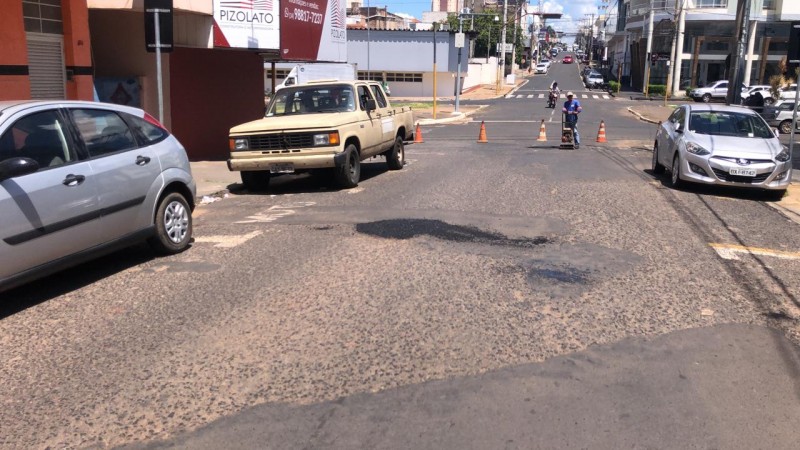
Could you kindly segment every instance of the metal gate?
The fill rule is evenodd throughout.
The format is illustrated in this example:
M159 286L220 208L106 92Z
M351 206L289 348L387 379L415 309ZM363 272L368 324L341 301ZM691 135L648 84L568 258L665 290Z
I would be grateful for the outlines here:
M65 99L65 71L63 49L63 36L54 34L27 33L29 75L31 87L31 99Z

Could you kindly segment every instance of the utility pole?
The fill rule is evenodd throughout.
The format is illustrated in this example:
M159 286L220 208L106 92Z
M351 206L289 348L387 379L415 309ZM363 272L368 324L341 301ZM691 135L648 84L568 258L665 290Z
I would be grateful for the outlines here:
M652 43L653 38L654 18L654 1L652 0L650 2L650 12L648 24L648 34L646 52L645 66L644 89L643 91L646 97L649 95L649 90L650 68L651 63Z
M680 0L680 5L678 15L678 22L676 38L677 42L676 47L676 55L672 65L673 78L672 79L672 91L674 96L680 89L682 66L682 58L684 42L684 36L686 12L686 0Z
M508 0L503 0L503 19L501 41L502 39L501 50L500 56L502 64L498 67L499 71L501 69L500 77L498 77L497 84L497 88L498 94L502 84L502 80L505 76L505 67L506 63L505 61L506 51L505 53L506 45L506 41Z
M435 121L437 114L437 70L436 35L437 27L438 23L434 22L433 25L433 118Z
M726 98L727 105L737 105L741 103L741 87L744 76L743 60L747 36L747 30L749 23L749 17L751 0L738 0L736 22L736 29L735 29L737 40L736 50L731 55L731 71L728 78L728 92Z
M458 49L458 60L456 78L456 89L455 108L454 110L457 114L459 111L460 100L461 82L461 69L462 49L464 45L463 20L463 15L464 11L462 10L458 17L459 21L459 32L455 40L455 44Z

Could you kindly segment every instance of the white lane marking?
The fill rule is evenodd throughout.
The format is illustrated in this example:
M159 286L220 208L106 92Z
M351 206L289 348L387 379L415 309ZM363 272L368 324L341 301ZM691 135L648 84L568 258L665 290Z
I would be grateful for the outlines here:
M263 233L261 231L254 231L244 235L222 235L200 236L195 236L193 241L200 243L215 243L214 247L223 248L233 248Z
M524 98L524 95L517 95L516 98L521 99L519 98Z
M364 188L362 187L355 187L357 188L352 188L347 191L348 194L355 194L364 191Z
M592 95L592 98L595 99L599 99L598 95Z
M607 95L602 95L603 99L608 99L611 98Z
M534 97L534 96L535 95L531 94L526 96L528 97L526 98L530 99Z
M756 247L750 247L738 245L711 243L710 245L718 254L722 259L731 260L740 260L739 254L747 254L761 256L768 256L781 259L800 260L800 253L796 252L790 252L760 248Z
M315 205L315 202L298 202L285 205L275 205L263 212L251 216L247 216L246 220L233 222L238 224L257 223L269 223L286 216L295 214L297 209Z
M510 98L512 98L515 96L512 94L508 94L504 97L508 99Z
M539 99L542 99L544 96L543 92L542 94L541 92L538 96Z
M583 99L589 98L588 97L588 95L586 94L581 94Z
M566 99L566 94L563 94L563 92L560 96L561 99Z

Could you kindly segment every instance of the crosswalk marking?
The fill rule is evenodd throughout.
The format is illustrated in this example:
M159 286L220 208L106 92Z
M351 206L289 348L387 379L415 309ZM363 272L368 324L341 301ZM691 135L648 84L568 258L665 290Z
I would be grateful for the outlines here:
M547 97L546 93L535 93L531 94L509 94L504 96L505 99L509 99L513 100L520 99L543 99ZM607 94L582 94L580 93L575 95L576 98L584 99L607 100L615 100ZM563 92L560 96L561 99L566 99L566 96Z

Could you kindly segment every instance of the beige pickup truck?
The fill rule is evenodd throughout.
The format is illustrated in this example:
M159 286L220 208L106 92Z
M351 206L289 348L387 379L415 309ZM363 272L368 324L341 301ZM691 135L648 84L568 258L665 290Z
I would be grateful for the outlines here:
M322 80L280 89L271 101L264 118L233 127L230 131L230 156L227 167L232 171L240 171L243 184L250 190L263 190L268 188L270 177L279 174L321 170L332 171L338 185L345 188L355 187L359 182L361 161L374 156L385 156L390 170L402 170L404 163L404 141L413 140L413 114L410 107L393 108L378 82Z

